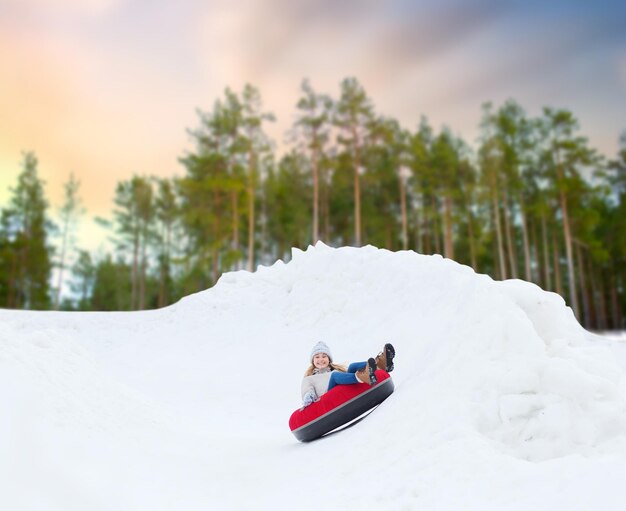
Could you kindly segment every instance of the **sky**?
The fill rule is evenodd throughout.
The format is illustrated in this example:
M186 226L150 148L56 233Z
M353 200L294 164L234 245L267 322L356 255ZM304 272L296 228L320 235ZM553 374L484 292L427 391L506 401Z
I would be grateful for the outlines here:
M87 209L79 230L83 245L94 246L107 235L93 223L93 216L111 216L115 184L134 175L180 176L183 170L177 159L192 147L187 130L198 125L197 109L209 110L227 86L239 91L248 82L260 88L265 110L275 113L277 120L266 128L280 151L286 148L285 136L294 119L301 81L308 77L316 91L337 97L341 79L354 75L365 88L379 114L394 117L405 127L414 130L423 114L437 130L444 125L474 145L483 102L492 101L496 106L513 97L532 116L539 115L544 105L570 109L580 121L581 131L597 150L609 157L616 155L620 133L626 128L626 1L457 0L423 1L325 0L180 0L0 0L0 207L6 205L20 169L22 151L35 151L53 213L62 203L63 184L72 171L81 182L81 194Z

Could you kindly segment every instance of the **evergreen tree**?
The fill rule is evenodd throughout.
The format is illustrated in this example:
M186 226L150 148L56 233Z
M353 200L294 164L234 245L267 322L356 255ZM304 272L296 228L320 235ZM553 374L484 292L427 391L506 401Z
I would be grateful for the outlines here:
M47 229L51 225L46 214L48 203L44 196L43 183L38 176L38 160L33 152L23 153L22 169L18 177L17 187L11 189L12 195L8 208L2 211L0 246L0 274L4 276L0 289L6 307L11 308L38 309L47 309L50 303L49 288L52 249L47 245Z
M64 203L60 210L61 230L61 249L57 265L58 267L58 276L55 300L55 310L60 308L64 274L66 263L67 252L71 252L75 242L74 232L79 217L84 211L81 205L81 201L78 195L78 191L80 187L80 182L75 179L73 172L64 186Z
M263 122L275 120L273 114L262 111L262 103L260 93L256 87L246 83L242 95L243 118L242 120L244 136L243 140L247 155L247 178L246 185L248 228L248 245L247 249L248 271L253 271L255 259L256 207L256 191L258 186L259 162L263 160L263 154L270 150L270 143L263 129Z
M71 291L79 297L76 305L76 310L92 310L92 297L94 284L96 273L96 268L92 260L91 255L88 251L80 250L77 260L72 268L72 273L74 278L70 285Z
M342 81L340 99L336 104L334 122L337 127L341 130L341 134L338 138L338 142L344 146L351 164L353 179L354 205L354 242L357 247L362 245L361 196L361 176L365 171L363 164L364 141L368 137L370 125L373 119L373 108L365 91L356 78L347 78Z
M149 179L144 177L134 176L131 180L118 183L115 196L114 224L117 236L116 242L118 250L124 253L131 251L131 266L130 281L131 289L130 306L131 310L142 310L145 306L145 284L147 267L148 247L152 233L152 225L154 218L154 207L152 186Z
M276 246L275 259L280 258L284 259L288 258L292 247L304 248L311 240L311 202L312 190L311 177L306 171L305 156L293 151L283 157L279 163L277 170L270 172L265 184L267 199L268 230L272 241Z
M130 266L121 259L113 261L111 255L107 255L96 266L91 299L93 310L103 311L126 310L130 310L135 307L131 300L134 298L131 288L132 281L131 274L132 270Z
M575 136L575 132L578 128L578 123L570 111L545 108L543 122L544 138L546 145L543 155L544 170L546 178L550 180L558 200L563 229L563 235L566 255L570 304L575 314L579 316L579 308L576 281L576 271L574 263L574 234L572 230L570 209L572 203L571 192L576 183L580 181L580 169L593 163L594 154L587 146L587 142L584 138Z
M442 198L443 216L443 226L444 256L448 258L454 259L454 250L453 225L455 221L455 202L459 193L458 180L459 160L452 135L448 130L443 130L441 134L435 139L432 148L433 165L437 170L437 181L438 195Z
M158 307L164 307L170 303L173 296L172 265L172 254L175 248L173 237L176 231L177 223L180 213L173 181L166 179L156 179L158 189L154 204L155 210L155 214L158 224L154 238L157 245L159 277Z
M308 80L303 80L301 87L303 94L296 106L301 112L296 124L302 131L305 146L309 153L309 160L311 169L313 185L312 210L312 243L315 244L319 240L320 206L320 188L324 181L320 177L321 160L325 157L325 147L330 137L330 124L332 101L329 96L317 94L312 88Z
M433 183L432 159L430 153L432 142L432 131L426 118L422 117L416 133L411 136L408 142L408 162L411 173L411 190L415 205L414 211L415 239L415 247L418 253L431 253L430 233L431 210L428 206L431 202L431 198L434 192Z
M363 158L369 171L362 177L364 186L362 203L365 221L363 227L366 242L392 249L403 248L408 236L405 179L401 172L406 158L408 135L394 119L380 117L370 122L369 135L364 146Z

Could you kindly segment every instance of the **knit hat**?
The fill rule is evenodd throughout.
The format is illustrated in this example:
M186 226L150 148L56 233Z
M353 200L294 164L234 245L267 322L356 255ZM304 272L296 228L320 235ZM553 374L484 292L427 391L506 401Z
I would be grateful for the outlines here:
M319 341L313 348L311 352L310 358L311 360L315 357L314 356L321 353L325 353L329 358L332 362L332 355L330 349L323 341Z

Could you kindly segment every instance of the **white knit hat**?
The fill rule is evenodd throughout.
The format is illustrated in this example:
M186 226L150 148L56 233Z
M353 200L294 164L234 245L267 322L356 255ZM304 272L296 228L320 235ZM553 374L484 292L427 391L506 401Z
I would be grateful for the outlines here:
M323 341L319 341L313 348L311 352L310 359L312 360L316 354L325 353L329 358L332 362L332 355L330 349Z

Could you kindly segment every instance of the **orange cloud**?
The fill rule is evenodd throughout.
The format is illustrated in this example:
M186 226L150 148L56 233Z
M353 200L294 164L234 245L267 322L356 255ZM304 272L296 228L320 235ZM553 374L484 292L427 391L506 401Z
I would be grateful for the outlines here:
M36 11L40 14L45 13L54 13L58 15L59 11L92 14L100 14L121 4L125 0L2 0L6 7L11 9L15 12L22 14Z
M116 181L129 178L133 173L144 174L171 175L179 169L176 159L186 145L185 122L192 122L193 105L178 95L172 81L155 70L95 48L84 47L74 41L48 37L44 39L33 33L19 34L3 31L0 37L0 67L11 70L6 80L0 81L0 109L3 113L3 121L0 125L0 161L8 183L0 182L1 186L12 185L19 168L20 152L34 149L40 161L40 177L49 182L48 193L52 202L57 204L61 201L62 185L71 171L82 181L82 192L90 209L99 214L109 213Z
M576 82L567 75L574 67L558 67L572 58L571 47L582 48L598 30L564 31L564 36L543 37L554 32L552 24L537 18L521 30L517 11L512 15L496 0L481 0L468 7L460 1L437 3L355 0L303 2L288 0L227 0L135 3L122 0L8 0L3 3L3 17L0 21L0 157L0 206L7 186L14 184L22 150L35 150L40 161L40 173L47 182L50 201L60 204L63 182L72 170L83 183L83 197L92 214L109 215L116 183L136 173L166 176L183 172L176 159L191 144L184 129L197 127L196 107L208 111L227 85L239 92L247 81L260 88L265 110L275 113L278 120L266 129L280 145L293 122L302 79L308 77L316 90L338 97L340 81L347 76L357 76L379 112L396 118L406 127L414 129L423 113L437 129L445 122L472 144L480 115L480 103L489 98L497 103L512 96L535 115L541 106L562 100L562 84L569 87L571 98L576 98ZM596 126L584 126L589 132L607 124L601 108L594 108ZM611 67L612 78L626 84L626 65L623 58L618 62L619 78ZM598 95L599 106L615 110ZM551 73L559 79L549 84L545 75ZM594 93L579 85L586 98ZM615 121L604 129L615 133ZM515 19L514 27L501 23ZM575 113L579 107L574 102L569 105Z

